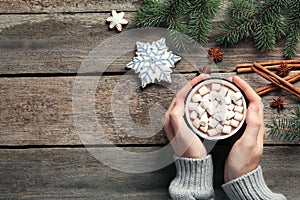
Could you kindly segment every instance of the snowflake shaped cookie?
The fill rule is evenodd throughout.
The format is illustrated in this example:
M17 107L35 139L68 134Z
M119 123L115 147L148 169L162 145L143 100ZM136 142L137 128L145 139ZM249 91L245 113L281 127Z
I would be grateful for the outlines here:
M122 30L122 25L127 25L128 23L128 21L127 20L123 18L125 14L124 12L117 13L115 10L112 10L112 16L108 17L106 21L109 22L110 22L109 27L111 29L116 28L120 33Z
M181 57L176 55L171 52L173 51L168 51L168 47L166 46L165 39L161 37L161 39L152 43L153 44L147 43L137 42L136 44L137 46L136 57L134 57L133 61L127 64L126 67L135 70L136 73L139 73L139 77L142 83L143 89L147 84L156 82L154 80L161 81L165 81L171 83L171 75L172 71L171 68L175 66L175 63L182 59Z

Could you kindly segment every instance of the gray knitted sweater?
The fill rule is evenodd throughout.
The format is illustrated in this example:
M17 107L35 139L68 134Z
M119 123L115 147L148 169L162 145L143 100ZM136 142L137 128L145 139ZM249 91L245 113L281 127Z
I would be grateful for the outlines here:
M171 183L169 187L169 192L172 199L181 200L214 200L213 177L213 168L212 159L210 155L202 159L194 159L188 158L176 157L175 163L177 172L175 179ZM259 165L258 168L247 174L241 177L231 181L227 183L222 186L229 199L234 200L287 200L284 196L280 194L274 193L268 188L264 180L261 167Z

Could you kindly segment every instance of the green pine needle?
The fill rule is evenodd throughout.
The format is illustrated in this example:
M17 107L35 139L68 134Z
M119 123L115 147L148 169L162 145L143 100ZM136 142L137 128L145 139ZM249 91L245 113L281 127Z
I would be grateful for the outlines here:
M284 56L289 59L291 59L295 56L297 52L297 48L300 40L300 32L299 34L300 29L298 27L298 31L295 31L295 28L290 28L288 33L284 50Z
M195 40L201 44L205 44L208 42L211 31L211 26L213 17L214 17L218 10L220 5L220 1L218 0L197 0L191 5L190 10L188 27L196 27L194 28L190 28L187 34L192 37L191 38Z
M276 39L275 31L274 30L272 25L270 24L265 24L261 22L257 23L256 22L254 37L255 46L262 52L267 52L271 50L275 47Z
M299 104L292 114L292 117L288 118L281 118L277 119L273 118L271 124L267 124L266 127L269 128L269 135L274 138L281 141L296 142L300 141L300 104Z
M290 0L289 5L289 14L288 23L286 31L288 33L284 50L284 56L289 59L291 59L296 55L298 46L299 46L300 38L300 0Z
M231 17L234 18L238 18L242 17L251 18L255 12L255 8L254 4L250 3L249 1L241 0L233 0L230 2L230 6L227 9L230 14Z
M252 31L253 27L257 22L258 21L254 18L251 18L249 19L245 17L241 17L239 18L233 19L227 23L225 23L224 27L221 28L221 36L216 39L217 41L217 43L219 43L225 46L226 47L229 45L235 44L244 39L245 37L249 37Z
M182 37L182 33L187 35L201 44L205 44L208 42L211 31L212 20L217 12L219 11L221 0L145 0L139 11L135 12L134 18L134 22L136 26L141 27L162 27L167 28L171 30L171 38L175 43L176 47L184 48L185 37Z
M229 18L220 29L220 36L216 38L216 42L220 45L227 46L238 43L246 38L254 39L254 46L262 52L268 52L274 49L280 38L285 38L285 46L283 54L286 58L291 59L296 55L300 40L300 0L267 0L263 1L241 0L231 0L228 5L227 9ZM134 15L134 22L137 27L161 27L170 29L171 38L174 43L174 46L183 49L187 38L181 35L185 34L201 44L206 44L209 40L212 24L212 20L220 8L221 0L145 0L140 9ZM283 12L288 8L288 16L284 17Z
M286 35L286 30L285 30L287 22L286 21L282 14L282 9L288 7L288 2L293 0L268 0L254 4L248 0L232 0L229 4L228 11L230 15L230 20L224 23L224 25L221 29L221 34L216 40L216 42L224 46L226 46L239 43L239 42L248 37L253 38L255 46L258 49L262 52L268 52L272 50L275 46L279 39Z
M166 17L165 7L166 5L164 1L154 0L145 0L142 7L141 7L139 11L135 12L133 21L137 27L155 27L160 25L164 22L166 21L167 15Z

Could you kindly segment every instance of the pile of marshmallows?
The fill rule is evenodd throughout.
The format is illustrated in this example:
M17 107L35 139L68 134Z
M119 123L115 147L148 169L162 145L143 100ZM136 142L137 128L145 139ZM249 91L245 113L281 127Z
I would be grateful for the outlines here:
M221 135L228 135L232 133L243 121L245 117L245 101L243 101L243 96L240 91L236 91L222 84L214 83L210 83L212 84L203 85L192 94L190 102L187 102L189 117L192 124L196 129L205 134L211 137Z

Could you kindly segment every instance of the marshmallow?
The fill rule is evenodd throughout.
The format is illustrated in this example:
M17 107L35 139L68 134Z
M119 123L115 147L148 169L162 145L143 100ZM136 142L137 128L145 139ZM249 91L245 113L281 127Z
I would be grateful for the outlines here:
M222 124L224 125L228 125L229 127L230 123L230 120L226 120L228 121L223 121Z
M236 101L242 98L243 95L241 94L243 93L237 92L235 93L234 94L230 96L233 101Z
M217 112L219 113L215 113L214 116L215 119L221 122L224 122L226 120L226 116L225 112Z
M238 121L242 121L243 117L243 114L239 113L240 112L235 112L235 114L234 119Z
M224 127L220 124L218 124L216 128L217 132L220 133L222 132L223 128Z
M241 106L235 106L234 109L234 111L241 113L242 113L244 108Z
M200 126L200 120L201 119L197 118L193 121L193 125L197 128L201 127Z
M231 127L232 126L236 128L239 124L239 121L237 121L233 119L232 118L230 125L231 123Z
M202 115L205 111L204 107L203 109L200 105L198 105L195 110L199 115Z
M199 94L195 94L192 98L193 103L194 102L198 102L197 103L201 101L202 100L202 96Z
M226 114L226 119L228 120L233 118L235 114L235 112L231 111L227 111Z
M215 100L211 102L211 106L212 104L215 108L216 107L219 105L219 102L216 100Z
M206 112L203 112L205 113L201 116L200 120L200 124L201 126L205 126L208 125L208 116Z
M213 91L210 92L210 96L209 96L211 101L212 101L218 98L218 94L219 96L218 92L217 92L213 90Z
M192 119L196 119L198 115L196 111L192 111L190 115L191 120Z
M205 86L202 86L198 91L202 96L208 93L209 93L209 89Z
M242 99L240 99L238 100L233 102L237 105L240 106L242 106L243 102Z
M223 97L226 96L227 93L229 89L226 87L222 87L219 92L219 95Z
M222 104L218 104L220 105L217 105L217 112L222 112L224 115L227 109L226 105Z
M227 106L227 110L231 111L235 109L233 108L236 107L232 104L231 104Z
M218 94L216 98L216 100L219 100L217 101L222 102L223 105L224 98L225 97L220 94Z
M200 130L204 132L205 134L208 130L208 124L205 125L207 126L200 126Z
M210 101L210 98L211 100L210 94L207 94L202 97L202 101Z
M196 110L196 109L198 105L198 103L190 102L188 105L188 109L191 110Z
M210 116L208 125L213 128L214 128L219 124L217 120L215 118L211 117Z
M230 97L226 96L225 98L224 96L224 100L226 105L230 105L232 101Z
M218 91L221 89L221 85L219 84L215 84L213 83L211 88L213 89L211 90Z
M207 132L209 136L214 136L218 135L218 133L216 129L209 129Z
M225 125L222 130L222 133L226 134L230 134L231 132L232 127L227 125Z
M202 107L202 108L207 109L207 108L209 105L209 101L207 100L202 100L200 104Z
M207 108L206 111L207 111L209 115L214 115L216 112L216 107L214 105L210 104Z
M227 96L231 98L232 100L232 96L236 93L234 91L229 89L227 93Z

